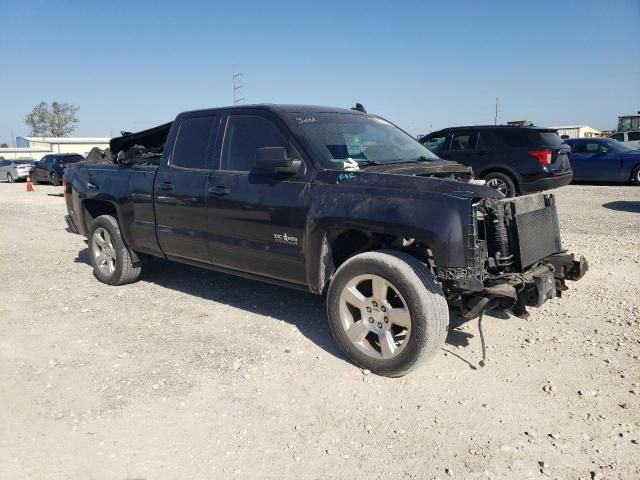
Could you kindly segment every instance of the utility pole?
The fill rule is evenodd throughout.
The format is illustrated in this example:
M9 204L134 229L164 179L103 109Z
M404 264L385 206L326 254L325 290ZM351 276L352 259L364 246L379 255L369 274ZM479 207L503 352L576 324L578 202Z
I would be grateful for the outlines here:
M233 78L232 76L233 84L233 104L235 105L243 101L244 97L239 96L241 91L244 87L241 82L242 73L236 72L236 68L234 64L233 69Z
M499 104L499 99L500 98L496 97L495 110L494 125L497 125L498 123Z

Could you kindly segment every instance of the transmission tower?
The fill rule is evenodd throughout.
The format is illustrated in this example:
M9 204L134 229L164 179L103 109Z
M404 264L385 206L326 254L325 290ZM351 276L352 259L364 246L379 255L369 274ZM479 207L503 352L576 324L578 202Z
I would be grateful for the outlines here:
M243 74L236 71L236 68L234 64L233 69L233 104L235 105L243 101L244 101L244 97L240 96L244 87L241 82Z

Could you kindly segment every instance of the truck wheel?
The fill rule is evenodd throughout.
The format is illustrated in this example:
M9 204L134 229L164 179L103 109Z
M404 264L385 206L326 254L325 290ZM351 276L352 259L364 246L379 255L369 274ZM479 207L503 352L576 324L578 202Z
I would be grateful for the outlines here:
M638 186L640 186L640 165L638 165L634 170L632 176L632 183Z
M33 185L38 185L38 182L36 177L34 176L36 175L31 175L31 180Z
M424 264L407 254L390 250L382 250L356 255L344 263L337 271L329 287L327 300L328 317L333 336L346 355L356 364L378 374L393 377L403 375L414 367L430 358L443 344L447 334L449 318L448 306L441 288Z
M517 191L515 184L513 180L509 175L499 172L491 172L484 175L483 179L487 182L487 186L493 188L501 193L507 197L513 197L516 195Z
M61 182L57 175L54 173L53 172L50 176L50 180L52 185L55 186L60 186L61 184Z
M90 257L96 278L102 282L111 285L121 285L134 282L139 278L141 271L140 262L135 254L125 245L116 219L109 215L103 215L96 218L91 225L89 239L89 245Z

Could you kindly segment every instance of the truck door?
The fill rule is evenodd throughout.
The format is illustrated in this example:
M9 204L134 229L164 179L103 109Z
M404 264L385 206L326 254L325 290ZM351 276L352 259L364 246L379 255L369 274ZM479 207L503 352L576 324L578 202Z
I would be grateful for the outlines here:
M154 186L154 198L156 218L156 230L161 249L169 257L179 258L208 263L209 259L207 236L207 213L206 208L207 184L212 165L212 152L218 125L219 118L213 115L194 114L181 117L174 142L167 142L174 147L171 152L164 152L163 161L156 176Z
M208 217L209 249L212 264L300 284L306 284L306 275L304 255L304 235L306 218L308 183L304 178L278 177L268 172L255 170L255 153L258 148L266 147L287 146L291 140L289 132L277 119L258 110L240 114L230 114L226 119L221 145L219 169L209 176L207 205Z

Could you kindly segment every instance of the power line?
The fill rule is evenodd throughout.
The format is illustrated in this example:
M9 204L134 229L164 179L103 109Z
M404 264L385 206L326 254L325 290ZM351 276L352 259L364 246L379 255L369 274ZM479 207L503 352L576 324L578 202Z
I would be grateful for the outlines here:
M241 92L244 87L241 82L243 74L244 73L236 72L236 68L234 64L233 69L233 78L232 76L233 84L233 104L235 105L243 101L244 101L244 97L239 96Z

